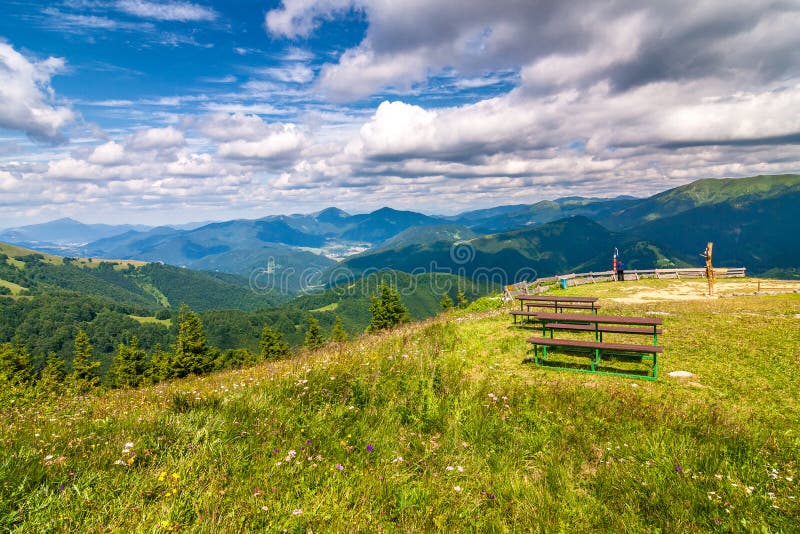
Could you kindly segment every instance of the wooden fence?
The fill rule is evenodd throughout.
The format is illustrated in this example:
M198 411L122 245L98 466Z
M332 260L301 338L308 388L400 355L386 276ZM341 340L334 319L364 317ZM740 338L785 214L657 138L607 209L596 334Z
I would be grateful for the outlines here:
M614 271L573 273L537 279L533 281L524 281L505 287L504 297L509 299L520 294L535 294L544 292L561 286L561 280L565 280L568 287L600 282L615 281L616 277ZM646 270L636 269L624 270L624 281L638 280L647 278L666 279L706 278L705 268L673 268L671 269L652 269ZM740 267L738 268L714 268L716 278L745 277L746 268Z

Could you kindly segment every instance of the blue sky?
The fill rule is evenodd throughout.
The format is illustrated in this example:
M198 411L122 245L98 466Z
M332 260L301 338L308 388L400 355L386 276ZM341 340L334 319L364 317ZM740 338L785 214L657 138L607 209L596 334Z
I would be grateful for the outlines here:
M441 213L569 196L647 195L697 179L799 171L800 162L800 2L663 1L650 5L620 0L589 4L577 1L309 0L210 2L127 0L0 1L0 27L0 228L70 216L88 222L174 223L313 211L332 205L357 213L384 206Z

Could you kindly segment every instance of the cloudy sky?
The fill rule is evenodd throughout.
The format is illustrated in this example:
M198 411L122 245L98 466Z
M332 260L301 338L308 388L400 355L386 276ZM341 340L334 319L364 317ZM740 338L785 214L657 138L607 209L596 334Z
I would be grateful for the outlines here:
M570 196L647 195L704 177L729 177L800 171L800 1L679 0L590 2L566 0L333 0L233 1L70 0L47 2L0 0L0 228L71 216L86 222L162 224L314 211L333 204L356 214L383 206L446 214L477 208Z

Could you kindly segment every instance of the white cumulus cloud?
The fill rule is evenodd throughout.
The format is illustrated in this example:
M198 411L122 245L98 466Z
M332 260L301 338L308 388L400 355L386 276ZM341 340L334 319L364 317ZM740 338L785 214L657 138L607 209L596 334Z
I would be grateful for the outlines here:
M54 105L55 96L50 84L51 77L65 68L64 59L52 57L42 61L34 62L30 61L8 44L0 41L0 127L23 132L33 138L52 141L60 138L64 127L74 119L75 113L67 106Z
M170 125L164 128L151 128L139 131L132 135L127 144L128 147L134 150L163 149L183 146L185 142L184 133Z

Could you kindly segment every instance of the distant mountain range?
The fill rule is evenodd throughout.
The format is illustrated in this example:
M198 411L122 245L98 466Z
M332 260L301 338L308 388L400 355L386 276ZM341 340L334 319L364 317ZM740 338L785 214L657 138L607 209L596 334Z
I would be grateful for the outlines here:
M769 272L776 274L796 272L800 261L800 224L794 214L800 192L800 175L780 175L735 179L704 179L642 199L625 196L609 199L571 197L555 200L482 209L447 217L383 208L368 214L353 215L334 207L312 214L277 215L255 220L233 220L185 228L85 225L70 219L0 231L0 240L45 251L95 258L134 259L249 276L263 272L282 280L282 288L294 292L308 283L300 277L350 269L355 275L369 269L390 268L413 272L438 268L445 272L482 272L493 267L513 274L525 268L542 276L567 271L609 268L611 249L618 246L628 267L649 268L674 265L700 265L699 255L708 240L715 241L715 263L721 266L746 266L751 273ZM451 257L457 248L470 254L467 262Z

